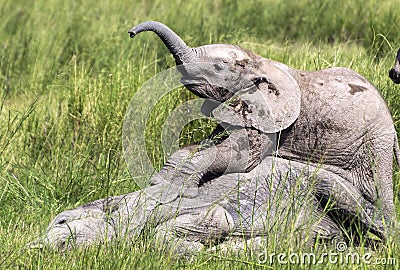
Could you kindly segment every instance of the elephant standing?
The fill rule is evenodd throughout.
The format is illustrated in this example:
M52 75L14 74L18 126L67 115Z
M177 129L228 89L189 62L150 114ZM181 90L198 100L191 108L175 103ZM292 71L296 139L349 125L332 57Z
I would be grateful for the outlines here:
M256 168L265 156L274 155L281 158L316 165L321 163L323 168L341 177L354 188L354 192L373 205L381 215L369 217L376 221L384 219L385 226L371 226L379 229L374 232L384 237L391 222L395 221L392 173L393 149L398 160L399 152L397 137L392 118L386 104L375 87L359 74L349 68L332 68L316 71L301 71L262 57L236 46L224 44L214 44L191 48L175 33L166 26L158 22L144 22L129 30L131 38L143 31L153 31L159 36L174 57L184 85L189 90L200 97L209 99L204 102L204 112L217 118L220 124L213 133L218 133L226 129L243 130L239 136L234 132L217 143L214 150L204 147L196 151L192 145L182 149L172 155L160 172L161 177L154 177L153 181L155 185L161 178L182 188L183 195L189 198L197 196L197 189L200 185L224 174L249 172ZM204 168L202 163L212 152L217 154L211 165ZM329 190L319 190L316 196L324 201L328 200ZM349 214L347 205L337 211ZM342 198L338 197L334 201L340 206ZM271 134L275 134L276 140L271 142ZM362 217L361 221L371 227Z

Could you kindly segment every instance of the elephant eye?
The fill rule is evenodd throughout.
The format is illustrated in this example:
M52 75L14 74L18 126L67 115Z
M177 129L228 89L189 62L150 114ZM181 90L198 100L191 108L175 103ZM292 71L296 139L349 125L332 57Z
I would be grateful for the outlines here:
M56 225L61 225L66 223L67 219L67 218L64 217L60 219L56 222Z
M218 71L220 71L224 69L224 65L221 63L216 63L215 65L214 63L214 68Z

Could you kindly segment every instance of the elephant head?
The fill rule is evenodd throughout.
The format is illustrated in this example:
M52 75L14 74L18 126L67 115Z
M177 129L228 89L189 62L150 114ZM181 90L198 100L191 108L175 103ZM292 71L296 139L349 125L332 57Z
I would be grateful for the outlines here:
M109 241L115 237L115 219L112 218L109 210L106 206L111 206L114 204L110 204L111 200L102 199L87 204L71 210L67 210L57 215L52 221L47 228L45 234L35 241L28 244L28 248L46 248L46 247L58 250L67 250L79 246L88 246L94 243L101 243L107 241Z
M153 31L159 36L174 57L179 71L182 76L181 81L187 89L200 97L209 99L204 102L202 111L206 114L210 113L221 122L236 126L253 127L264 133L273 133L289 127L299 116L301 95L298 83L286 69L284 65L261 57L238 46L223 44L214 44L191 48L175 33L171 29L159 22L144 22L128 31L132 38L137 34L144 31Z
M392 80L394 83L399 84L400 82L400 48L397 53L397 54L394 66L389 72L389 76Z

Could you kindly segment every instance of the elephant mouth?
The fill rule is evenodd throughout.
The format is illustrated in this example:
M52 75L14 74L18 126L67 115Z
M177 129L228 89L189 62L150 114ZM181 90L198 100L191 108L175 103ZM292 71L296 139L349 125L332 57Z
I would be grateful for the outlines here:
M201 98L214 100L223 103L225 102L237 94L239 90L229 89L220 85L210 83L207 79L202 77L182 76L180 82L191 92L197 96ZM240 82L235 86L240 90L241 93L245 93L248 92L253 93L258 90L258 84L261 82L255 81L243 81L245 82ZM239 96L241 95L239 92Z
M199 80L185 79L181 79L181 82L186 88L197 96L201 98L210 99L220 102L224 102L234 95L234 93L223 87L215 85L215 86L209 83L204 80L198 81Z
M201 83L192 79L182 77L180 81L184 86L197 86L201 85Z
M186 88L197 96L201 98L211 98L210 96L206 94L208 92L200 89L208 88L208 84L203 80L195 80L187 78L182 77L180 81Z

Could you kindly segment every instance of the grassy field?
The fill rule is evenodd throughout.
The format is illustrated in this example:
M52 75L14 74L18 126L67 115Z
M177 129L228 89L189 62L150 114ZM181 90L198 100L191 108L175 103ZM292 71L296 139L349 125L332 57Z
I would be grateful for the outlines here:
M192 47L212 43L238 44L259 54L297 68L311 70L337 66L351 67L376 85L389 106L398 131L400 127L400 87L392 84L387 75L400 42L398 1L360 0L352 1L342 0L332 1L298 0L289 2L282 0L270 0L230 1L226 0L124 1L80 1L40 0L36 1L0 0L0 145L0 269L168 269L172 268L197 269L287 268L310 267L297 265L259 264L254 257L201 254L189 260L177 258L157 250L144 239L136 239L129 243L92 247L86 250L75 250L65 253L25 249L25 245L43 232L51 219L59 212L103 197L130 192L138 188L133 177L128 170L123 155L121 137L125 113L134 94L145 82L156 74L174 65L174 61L164 46L154 34L147 33L130 40L126 30L143 21L158 20L170 26ZM184 91L179 91L161 103L153 125L146 131L148 152L157 168L165 162L159 139L160 127L173 106L194 97ZM363 247L356 247L360 253L372 252L372 258L395 258L400 265L400 239L394 239L372 251ZM186 144L205 136L211 124L202 122L185 129L181 143ZM291 252L293 243L288 242L272 245L267 253ZM400 205L398 200L400 177L398 172L394 172L396 205L399 213ZM344 267L337 263L314 266L323 269ZM383 267L379 265L350 264L351 268Z

